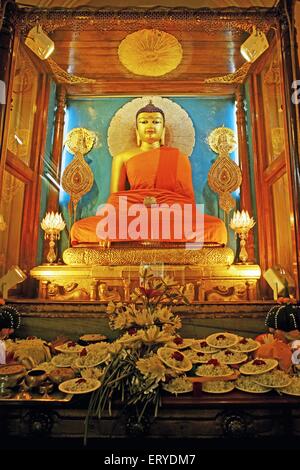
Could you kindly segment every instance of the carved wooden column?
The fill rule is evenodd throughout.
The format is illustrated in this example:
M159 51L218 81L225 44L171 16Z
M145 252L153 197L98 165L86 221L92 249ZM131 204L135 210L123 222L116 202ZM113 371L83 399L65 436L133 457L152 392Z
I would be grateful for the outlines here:
M54 128L54 132L51 163L54 170L52 175L59 185L60 179L60 173L63 142L64 125L65 117L66 91L62 85L58 85L56 95L56 103L57 101ZM47 201L47 212L54 212L58 211L59 196L59 192L58 188L51 183L49 183L49 191ZM44 242L43 249L43 259L45 259L48 251L48 242Z
M66 93L65 86L58 85L56 94L57 104L55 122L54 130L53 149L52 162L56 170L56 174L58 181L60 178L61 159L63 144L64 123L65 115Z
M64 124L65 114L66 94L66 90L62 85L58 85L57 88L56 98L57 102L55 118L54 129L54 133L52 153L52 158L51 160L54 171L54 177L59 184L60 178L61 158L62 154L63 142ZM58 207L58 202L59 194L57 188L51 186L49 192L47 203L47 211L57 211Z
M240 198L240 205L241 209L247 210L252 217L253 211L252 205L250 177L249 160L246 129L246 119L244 103L244 98L243 87L239 86L236 91L236 100L237 106L236 113L236 117L238 136L238 146L240 166L242 174L242 182L240 190L241 191ZM251 230L248 236L247 247L247 251L249 255L249 260L254 261L254 241L253 230Z
M5 116L7 112L7 107L10 103L7 102L7 94L9 81L10 67L12 55L12 47L14 32L13 27L10 20L15 8L13 1L1 0L0 15L0 78L1 82L0 87L0 144L0 188L2 185L2 181L5 161L4 163L3 133L5 121Z
M296 57L295 59L296 50L290 46L295 44L294 37L291 41L289 25L292 21L291 8L289 12L289 20L286 15L286 10L283 10L280 19L281 43L283 64L284 82L284 87L286 106L286 113L288 136L290 173L293 198L294 223L295 231L296 252L298 272L298 297L300 289L300 170L299 147L299 135L297 129L297 125L296 106L300 106L292 102L292 96L295 90L292 87L292 83L297 79L296 74ZM286 3L287 8L292 6Z

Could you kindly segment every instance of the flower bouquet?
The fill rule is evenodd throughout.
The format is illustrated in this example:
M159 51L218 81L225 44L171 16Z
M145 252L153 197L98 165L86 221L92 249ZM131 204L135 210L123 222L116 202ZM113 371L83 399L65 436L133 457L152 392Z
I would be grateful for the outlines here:
M159 407L162 387L179 378L184 380L184 373L193 367L191 361L180 351L166 346L171 342L179 345L183 340L176 332L181 326L181 319L172 312L172 305L189 302L171 278L158 278L153 275L150 267L143 268L140 280L140 287L136 288L132 294L130 303L110 302L107 308L110 327L114 330L120 330L121 334L117 339L108 345L108 358L101 377L101 387L92 394L88 410L85 429L85 439L87 435L89 420L93 415L100 418L105 410L111 411L113 399L119 399L123 405L123 410L130 414L130 420L138 430L146 419L145 414L156 417Z

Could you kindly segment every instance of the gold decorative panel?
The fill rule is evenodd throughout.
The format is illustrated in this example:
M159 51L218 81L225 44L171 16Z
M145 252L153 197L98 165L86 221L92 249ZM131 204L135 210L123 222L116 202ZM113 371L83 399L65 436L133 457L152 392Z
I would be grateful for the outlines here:
M263 32L267 31L278 23L278 14L275 10L263 13L255 12L250 15L232 13L228 12L221 15L216 15L214 11L206 10L206 11L181 7L180 9L165 8L159 9L133 8L126 10L126 14L124 14L124 8L119 9L110 7L109 9L106 7L101 9L76 11L76 16L72 10L58 10L52 11L48 9L26 13L22 12L15 18L17 28L23 33L27 33L38 21L46 32L50 32L70 25L74 31L81 31L92 27L101 31L110 31L117 30L121 28L126 31L136 31L140 29L147 28L151 25L155 24L156 28L162 30L174 28L175 22L177 30L191 31L198 30L210 32L216 32L226 30L240 31L243 30L251 33L254 25Z
M234 133L231 129L223 127L214 129L211 133L208 138L209 145L214 152L218 153L218 158L213 164L208 174L208 183L210 188L219 195L219 206L226 212L228 212L236 206L233 198L230 193L236 190L241 185L242 179L241 171L238 165L230 159L229 152L233 151L236 146L236 142Z
M207 266L216 265L232 265L234 258L234 254L231 248L227 247L213 248L191 249L180 248L174 249L165 248L163 249L152 249L142 248L138 249L114 248L105 249L95 248L76 247L66 249L63 254L63 261L68 265L106 265L110 266L139 265L142 263L153 263L154 259L167 264L194 265L203 265Z
M46 60L46 61L53 74L54 77L58 83L65 84L78 84L95 83L96 81L97 80L74 75L69 73L60 67L53 59L50 58Z
M73 265L64 265L48 266L40 265L31 270L30 275L38 281L39 285L38 297L49 302L86 302L87 300L100 303L108 303L111 299L129 301L130 294L140 283L140 265L134 266L125 266L91 265L87 266ZM250 301L256 299L258 295L256 284L262 274L258 265L233 265L229 266L218 264L207 266L188 266L163 264L164 273L172 278L189 298L190 302L217 301L225 302L230 301Z
M223 76L214 77L210 78L204 80L205 83L235 83L240 84L244 83L245 80L247 76L249 70L252 64L248 62L246 62L238 69L234 72Z
M84 128L74 128L68 133L65 144L69 152L74 154L74 158L70 164L65 169L62 176L62 187L70 196L74 211L74 217L76 220L76 211L77 205L82 196L91 190L94 180L93 172L91 170L89 166L84 160L84 155L88 153L94 145L95 137L94 133Z

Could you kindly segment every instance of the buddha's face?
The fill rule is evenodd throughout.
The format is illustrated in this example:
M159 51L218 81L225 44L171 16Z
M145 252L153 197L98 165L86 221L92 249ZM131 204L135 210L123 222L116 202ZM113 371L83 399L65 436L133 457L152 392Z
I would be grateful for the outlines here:
M143 113L140 113L137 118L137 132L139 136L141 142L146 142L150 144L160 141L163 135L164 131L164 120L162 115L158 112L152 112L148 113L147 112Z

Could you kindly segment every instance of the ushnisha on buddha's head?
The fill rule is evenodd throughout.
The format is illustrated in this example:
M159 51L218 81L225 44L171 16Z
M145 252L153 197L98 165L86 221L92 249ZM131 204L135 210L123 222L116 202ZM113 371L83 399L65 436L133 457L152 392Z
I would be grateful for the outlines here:
M147 105L139 110L136 115L136 128L137 144L139 147L147 149L159 147L160 145L164 145L165 131L165 119L164 112L159 108L153 105L150 101Z

